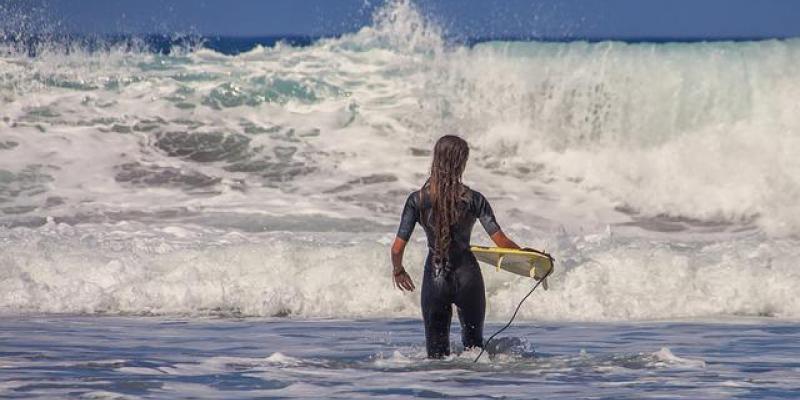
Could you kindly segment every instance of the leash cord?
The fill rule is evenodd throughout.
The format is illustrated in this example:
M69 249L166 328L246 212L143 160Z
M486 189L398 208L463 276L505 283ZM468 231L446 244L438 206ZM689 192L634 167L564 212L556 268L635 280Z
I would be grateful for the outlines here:
M527 299L539 286L554 270L554 262L550 261L553 262L553 267L545 274L543 278L536 283L533 287L523 298L519 303L511 318L505 326L493 334L489 338L485 343L479 354L472 363L477 363L480 358L484 353L489 344L497 335L501 333L509 327L513 322L516 316L522 305Z

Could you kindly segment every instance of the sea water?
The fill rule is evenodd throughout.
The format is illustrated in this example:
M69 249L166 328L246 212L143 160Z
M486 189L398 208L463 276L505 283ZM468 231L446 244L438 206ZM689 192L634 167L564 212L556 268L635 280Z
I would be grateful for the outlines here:
M798 380L800 328L795 323L755 320L599 323L556 322L520 323L509 329L505 337L489 348L494 354L473 362L479 352L453 346L458 352L442 360L426 360L419 319L309 319L130 317L71 316L21 317L5 319L0 339L5 347L0 365L0 389L5 398L244 398L448 398L662 398L717 399L728 398L796 398L800 385Z
M800 378L795 322L800 315L799 234L800 151L800 41L693 43L486 42L469 47L447 42L440 28L426 20L411 3L399 1L378 10L373 24L354 33L298 46L280 44L231 55L196 46L159 54L129 45L90 50L40 42L33 57L10 42L0 52L0 393L4 397L349 397L366 396L567 397L790 397ZM520 309L517 322L479 364L470 364L475 352L459 348L457 324L453 328L454 356L442 361L425 360L418 292L403 294L392 287L388 252L406 196L425 182L434 140L446 133L461 134L471 145L464 182L488 197L504 230L517 242L553 253L557 266L548 291L538 290ZM533 282L486 268L487 336L505 323ZM404 263L418 285L426 249L423 232L418 229L408 246ZM490 244L478 225L473 236L475 244Z

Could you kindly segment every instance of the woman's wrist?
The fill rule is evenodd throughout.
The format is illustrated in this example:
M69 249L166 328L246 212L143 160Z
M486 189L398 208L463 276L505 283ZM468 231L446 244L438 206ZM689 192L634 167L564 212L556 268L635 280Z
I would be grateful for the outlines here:
M397 276L405 272L405 270L403 266L398 266L400 267L394 267L393 269L393 273L396 277Z

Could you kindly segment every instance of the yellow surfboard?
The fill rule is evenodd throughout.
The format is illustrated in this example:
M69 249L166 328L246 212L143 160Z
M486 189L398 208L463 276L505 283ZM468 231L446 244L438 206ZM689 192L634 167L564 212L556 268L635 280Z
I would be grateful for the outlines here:
M497 270L504 270L515 274L540 280L547 276L553 268L553 258L547 253L535 250L526 250L494 247L472 246L470 248L477 260L494 266ZM549 289L546 279L543 283L544 288Z

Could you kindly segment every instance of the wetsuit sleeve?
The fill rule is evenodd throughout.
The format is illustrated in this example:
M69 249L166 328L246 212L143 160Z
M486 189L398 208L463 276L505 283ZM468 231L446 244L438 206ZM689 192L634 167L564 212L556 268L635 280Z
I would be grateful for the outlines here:
M396 236L408 242L417 221L418 213L416 198L416 192L412 192L408 197L401 215L400 225Z
M501 229L496 219L492 209L487 199L479 192L475 192L475 199L476 203L475 205L476 215L487 234L491 236L492 235Z

